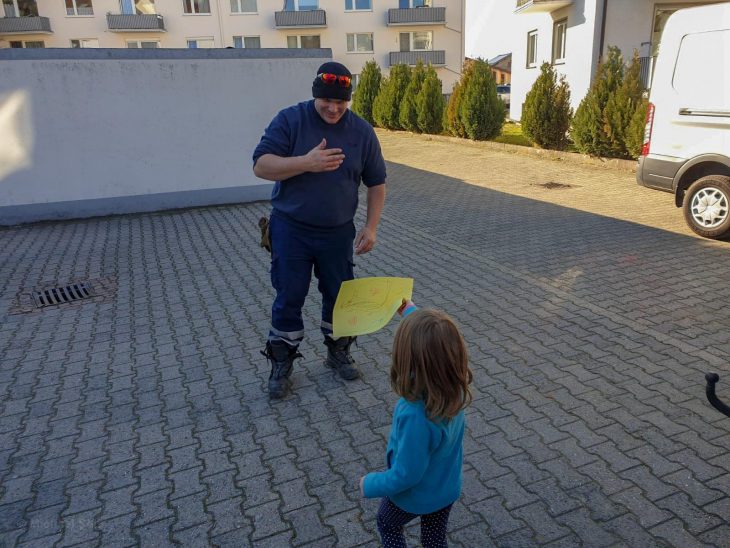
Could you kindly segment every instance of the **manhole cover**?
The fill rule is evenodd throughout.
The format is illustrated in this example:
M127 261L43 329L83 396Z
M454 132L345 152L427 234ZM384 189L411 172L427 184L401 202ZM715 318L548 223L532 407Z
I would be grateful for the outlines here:
M37 308L41 308L47 306L62 304L87 299L94 296L93 289L90 283L86 282L80 282L67 285L42 289L34 289L32 293L33 300Z

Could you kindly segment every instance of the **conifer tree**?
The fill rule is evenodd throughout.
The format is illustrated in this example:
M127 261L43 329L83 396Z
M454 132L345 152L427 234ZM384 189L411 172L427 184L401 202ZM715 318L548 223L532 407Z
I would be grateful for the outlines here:
M417 113L417 127L421 132L431 134L441 134L443 127L443 114L445 107L445 102L442 91L442 83L438 77L434 68L430 64L427 70L420 90L415 100L415 104Z
M526 96L521 118L523 134L542 148L563 150L568 142L567 133L570 127L572 112L569 87L563 76L558 83L557 73L551 65L546 62L541 67L541 73Z
M445 122L444 127L451 135L464 138L467 137L466 131L460 115L461 104L463 97L464 90L468 85L469 80L473 74L474 64L472 61L464 64L460 80L454 86L445 111Z
M415 67L411 73L411 77L408 85L405 91L399 110L399 124L403 129L416 132L419 132L418 121L418 115L416 107L416 98L420 91L426 74L426 70L423 61L419 59Z
M499 135L505 118L506 110L504 103L499 98L496 91L496 83L491 68L487 62L478 58L473 64L473 73L464 87L459 110L460 120L463 124L466 135L471 139L478 140L489 140Z
M380 68L374 60L365 63L360 75L358 86L353 95L352 110L372 125L374 125L372 112L373 102L379 91L382 77Z
M571 135L577 149L581 152L597 156L609 156L615 147L617 131L607 117L606 108L612 96L614 96L623 83L624 69L623 61L620 50L615 47L609 47L607 59L600 65L596 76L586 96L581 102L573 119ZM616 108L612 105L610 110Z
M401 129L399 118L400 105L404 94L410 80L410 67L404 64L399 64L391 67L389 76L383 80L378 94L373 103L373 117L376 124L383 128L392 129Z

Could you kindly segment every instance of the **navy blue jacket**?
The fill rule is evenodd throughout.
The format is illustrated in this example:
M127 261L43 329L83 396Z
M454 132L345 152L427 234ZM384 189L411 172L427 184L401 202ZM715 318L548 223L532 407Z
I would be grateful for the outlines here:
M320 143L324 137L327 141L327 148L341 148L345 156L342 165L335 171L315 173L307 172L285 180L276 182L272 194L272 206L275 211L297 222L318 227L338 227L352 222L358 205L358 188L361 182L370 187L384 183L386 176L385 164L375 132L368 123L348 109L337 124L329 124L320 117L314 106L314 100L309 100L280 111L267 128L253 155L254 164L263 154L272 154L283 157L303 156Z

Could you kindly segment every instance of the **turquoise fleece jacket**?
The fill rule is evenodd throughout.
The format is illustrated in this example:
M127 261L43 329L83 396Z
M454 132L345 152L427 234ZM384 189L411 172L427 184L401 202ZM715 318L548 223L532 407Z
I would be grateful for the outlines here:
M387 471L367 474L363 482L363 493L366 498L387 497L402 510L415 514L428 514L444 508L458 499L461 491L463 450L462 445L465 421L463 411L448 421L434 422L428 419L423 401L410 402L402 397L396 404L386 455Z

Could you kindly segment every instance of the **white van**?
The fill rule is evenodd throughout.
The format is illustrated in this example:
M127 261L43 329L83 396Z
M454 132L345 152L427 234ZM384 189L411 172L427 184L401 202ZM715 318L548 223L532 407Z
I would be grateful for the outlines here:
M662 35L650 93L650 103L642 152L637 169L637 181L641 185L674 193L677 207L683 207L685 219L694 232L708 238L719 238L730 234L730 2L677 10L668 20Z

